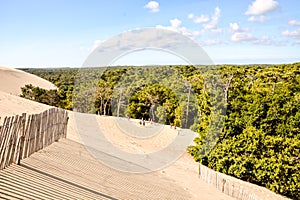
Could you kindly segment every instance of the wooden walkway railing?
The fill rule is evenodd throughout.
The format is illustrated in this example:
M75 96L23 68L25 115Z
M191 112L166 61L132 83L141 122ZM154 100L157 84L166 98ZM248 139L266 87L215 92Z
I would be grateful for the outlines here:
M62 138L66 138L67 127L68 119L68 114L65 110L56 108L52 108L39 114L30 115L26 118L26 113L23 113L20 117L19 115L5 118L3 123L0 127L0 170L5 168L11 164L16 163L20 164L21 159L25 158L45 147Z

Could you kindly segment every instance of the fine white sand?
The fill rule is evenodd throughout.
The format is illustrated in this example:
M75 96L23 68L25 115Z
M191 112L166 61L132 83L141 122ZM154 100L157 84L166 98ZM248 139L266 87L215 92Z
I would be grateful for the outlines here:
M18 70L2 67L0 67L0 124L2 123L5 116L10 116L25 113L31 114L34 113L39 113L49 108L49 106L24 99L18 96L20 93L20 88L26 84L33 84L33 85L48 89L55 88L55 86L49 82L36 76ZM175 185L181 187L190 194L191 199L224 199L222 200L232 199L231 197L227 196L209 185L200 180L197 176L197 172L198 166L186 152L180 159L166 168L160 171L160 174L166 178L172 179ZM142 140L141 141L135 140L126 135L122 135L119 129L115 126L112 118L108 117L95 116L99 123L106 132L106 134L109 139L114 145L123 150L130 152L152 152L164 147L174 139L174 135L178 132L169 128L165 132L160 134L160 138L154 138L148 143ZM82 143L79 136L76 125L73 112L69 112L70 120L69 118L67 138L78 143ZM93 177L86 177L87 180ZM95 162L95 160L91 160L91 162Z
M0 66L0 91L8 93L13 95L17 95L21 94L21 89L19 89L27 84L31 84L35 86L38 86L45 89L56 89L55 85L41 78L23 71L19 70Z

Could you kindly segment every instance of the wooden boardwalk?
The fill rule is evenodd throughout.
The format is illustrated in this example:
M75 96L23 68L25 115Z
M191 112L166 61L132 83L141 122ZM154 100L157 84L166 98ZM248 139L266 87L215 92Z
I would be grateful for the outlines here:
M173 180L166 177L160 172L156 172L145 174L132 174L116 171L103 165L96 160L85 150L84 146L68 139L63 139L59 142L55 143L25 159L20 166L14 164L0 172L0 199L77 199L172 199L194 199L184 188L177 185ZM212 191L206 191L213 194L207 196L203 190L203 199L232 199L212 188L208 187ZM199 182L193 184L206 184Z
M71 120L67 137L73 139L62 139L22 160L20 165L13 164L3 170L0 171L0 199L51 199L55 200L66 199L168 199L174 199L231 200L232 198L224 194L213 187L200 180L197 176L197 164L191 161L191 159L184 156L174 164L162 170L154 172L138 174L127 173L115 170L103 164L93 157L80 142L74 132L74 126L71 115ZM118 131L115 127L111 118L102 119L98 118L100 125L104 126L107 133L113 133L117 134L111 137L112 140L119 138ZM142 147L131 149L135 151ZM191 162L191 166L185 165ZM88 126L89 120L85 124ZM165 134L169 135L170 131Z

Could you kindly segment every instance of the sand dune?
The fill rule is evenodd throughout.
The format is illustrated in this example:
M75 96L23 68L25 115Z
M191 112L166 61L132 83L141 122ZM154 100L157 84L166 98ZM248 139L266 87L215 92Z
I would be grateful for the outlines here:
M49 106L35 102L19 97L18 96L22 90L20 88L26 84L31 84L43 88L48 89L52 89L57 88L53 84L41 78L31 74L18 70L10 68L4 67L0 67L0 123L4 118L6 116L19 115L23 113L33 114L35 113L39 113L49 108Z
M45 110L50 108L50 106L43 104L35 102L16 96L3 92L0 91L0 117L3 118L6 116L19 115L23 113L34 114L39 113Z
M26 173L15 174L13 171L24 170L24 165L19 166L14 165L0 172L0 176L7 177L6 182L9 183L0 185L0 196L6 194L8 199L14 199L18 197L34 199L38 196L46 199L51 198L58 194L65 195L70 199L78 199L80 198L91 199L100 194L105 193L127 199L156 199L161 196L164 199L174 199L170 195L176 196L180 199L219 199L228 200L232 198L224 194L207 184L197 178L197 172L198 166L188 154L186 153L174 163L166 168L154 173L135 175L120 173L116 175L114 170L106 167L95 159L89 154L84 146L76 124L75 114L80 114L78 113L69 112L69 120L67 134L67 139L59 142L47 147L48 150L39 151L23 161L25 165L32 166ZM17 96L20 92L20 87L30 83L34 85L48 89L55 88L52 84L47 81L33 75L18 70L0 67L0 124L4 117L14 115L25 113L31 114L35 113L39 113L49 108L49 106L21 98ZM96 119L104 131L111 136L110 141L120 149L130 152L143 152L145 151L152 152L169 143L177 132L168 129L160 134L158 139L154 137L149 144L142 140L139 141L123 135L114 123L113 118L93 115L92 117ZM27 180L25 174L29 176L37 177L36 171L41 173L45 177ZM10 187L12 178L18 178L13 184L18 183L17 187ZM43 191L45 184L47 189L55 191L55 193L51 193ZM115 177L119 179L109 181L104 177ZM83 192L77 193L78 188L84 188ZM63 185L64 187L55 188L55 184ZM81 165L88 166L84 170L80 167ZM45 168L41 168L41 163L45 164ZM126 186L123 190L119 190L121 186ZM45 154L46 158L43 157L45 152L54 152ZM86 119L84 123L90 123ZM53 175L47 177L48 173ZM149 191L149 187L154 189ZM69 187L69 191L64 189ZM70 161L66 162L67 157ZM86 158L81 155L87 155ZM106 152L110 152L109 148ZM74 169L77 165L78 169ZM26 189L27 193L23 193ZM49 196L45 196L46 192Z
M56 89L55 85L41 78L31 74L19 70L0 66L0 91L8 93L14 95L18 95L22 92L20 88L22 87L26 84L31 84L35 86L38 86L45 89Z

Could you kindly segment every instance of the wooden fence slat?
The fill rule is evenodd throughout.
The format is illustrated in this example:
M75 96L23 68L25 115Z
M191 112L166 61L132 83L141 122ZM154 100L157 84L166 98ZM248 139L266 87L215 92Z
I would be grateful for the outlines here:
M2 165L2 168L5 168L8 164L10 161L11 151L13 150L12 145L13 147L15 133L14 133L16 129L16 125L18 118L18 116L15 116L11 122L11 125L9 131L9 136L7 141L6 144L4 157Z
M5 117L2 126L1 124L0 135L0 141L2 141L4 138L5 125L8 117ZM0 148L1 146L1 142L0 143Z
M21 122L21 116L17 116L14 122L14 128L11 134L12 134L12 136L10 144L10 151L8 155L7 160L5 167L6 167L12 163L14 163L15 162L14 157L15 159L15 154L17 146L17 141L18 137L19 129Z
M264 199L287 199L265 188L263 192L261 190L261 186L258 186L248 182L243 181L225 174L220 173L213 170L203 165L200 165L199 168L199 178L207 183L212 185L220 191L236 199L245 200L258 200L263 198ZM267 198L264 197L269 197Z
M6 118L8 117L6 117L3 124L3 129L2 127L1 133L2 137L0 147L0 159L2 162L2 153L4 152L4 148L7 137L8 127L7 125L10 121L10 117Z
M20 164L20 162L22 158L24 149L25 133L25 127L26 117L26 113L23 113L22 116L20 128L19 138L18 145L17 150L18 148L18 152L17 152L15 160L16 160L17 164Z
M46 119L46 114L48 114L44 111L42 114L41 119L41 126L40 124L41 130L41 134L39 143L40 147L40 149L43 149L44 147L44 142L45 132L46 122L47 124Z
M1 133L2 137L0 147L0 169L2 169L2 165L4 161L5 150L6 150L5 148L6 140L8 139L7 135L8 129L7 123L10 122L10 118L8 118L6 117L3 124L3 129L2 127Z
M27 150L27 157L31 154L31 150L33 145L32 142L34 138L34 127L35 129L34 125L35 115L32 115L31 122L29 129L29 133L27 143L28 141Z
M53 110L53 126L54 124L53 129L54 127L52 141L51 143L55 141L56 135L58 131L57 130L58 126L57 128L57 114L56 110Z
M26 113L24 113L20 116L5 117L3 123L0 127L0 170L3 169L13 163L17 163L19 164L22 159L26 158L35 152L48 146L54 142L66 137L68 118L68 112L62 109L52 108L39 114L30 115L26 118Z
M28 156L29 141L30 129L32 121L32 115L29 115L28 119L27 120L24 140L23 153L22 158L27 158Z
M60 136L60 125L59 120L60 116L60 112L56 111L56 133L54 139L54 141L58 141L58 140Z
M53 126L50 116L52 112L51 113L51 108L49 111L48 109L47 116L47 133L49 133L48 137L45 137L45 141L46 141L45 147L49 145L51 141L52 133L51 135L52 130L52 126Z
M51 137L50 144L54 142L55 133L56 129L56 115L55 110L52 109L51 112L51 117L52 115L51 119L50 117L52 126L52 131L49 133L51 133Z
M7 148L9 147L7 147L11 137L11 133L10 135L11 130L13 127L12 128L12 123L14 119L14 117L10 117L6 124L5 125L7 129L6 132L6 136L4 140L3 145L1 149L1 164L0 169L3 169L5 167L6 161L6 157L9 149Z
M45 118L46 116L45 121L45 127L44 125L45 132L43 140L43 147L49 146L46 144L48 144L47 141L48 143L48 138L46 137L46 133L48 133L49 129L49 110L47 110L45 114Z
M65 118L64 123L64 128L63 132L64 130L63 138L66 138L67 134L68 120L69 122L68 112L66 111L64 111L64 120Z
M35 113L33 116L33 125L31 126L32 130L31 128L30 142L29 155L31 155L34 151L36 147L35 148L35 143L37 132L37 125L36 127L37 116Z
M36 131L35 144L34 152L40 150L41 148L39 143L41 135L41 128L40 130L41 123L41 119L42 115L40 113L38 116L37 114L36 124L35 122L36 127Z

